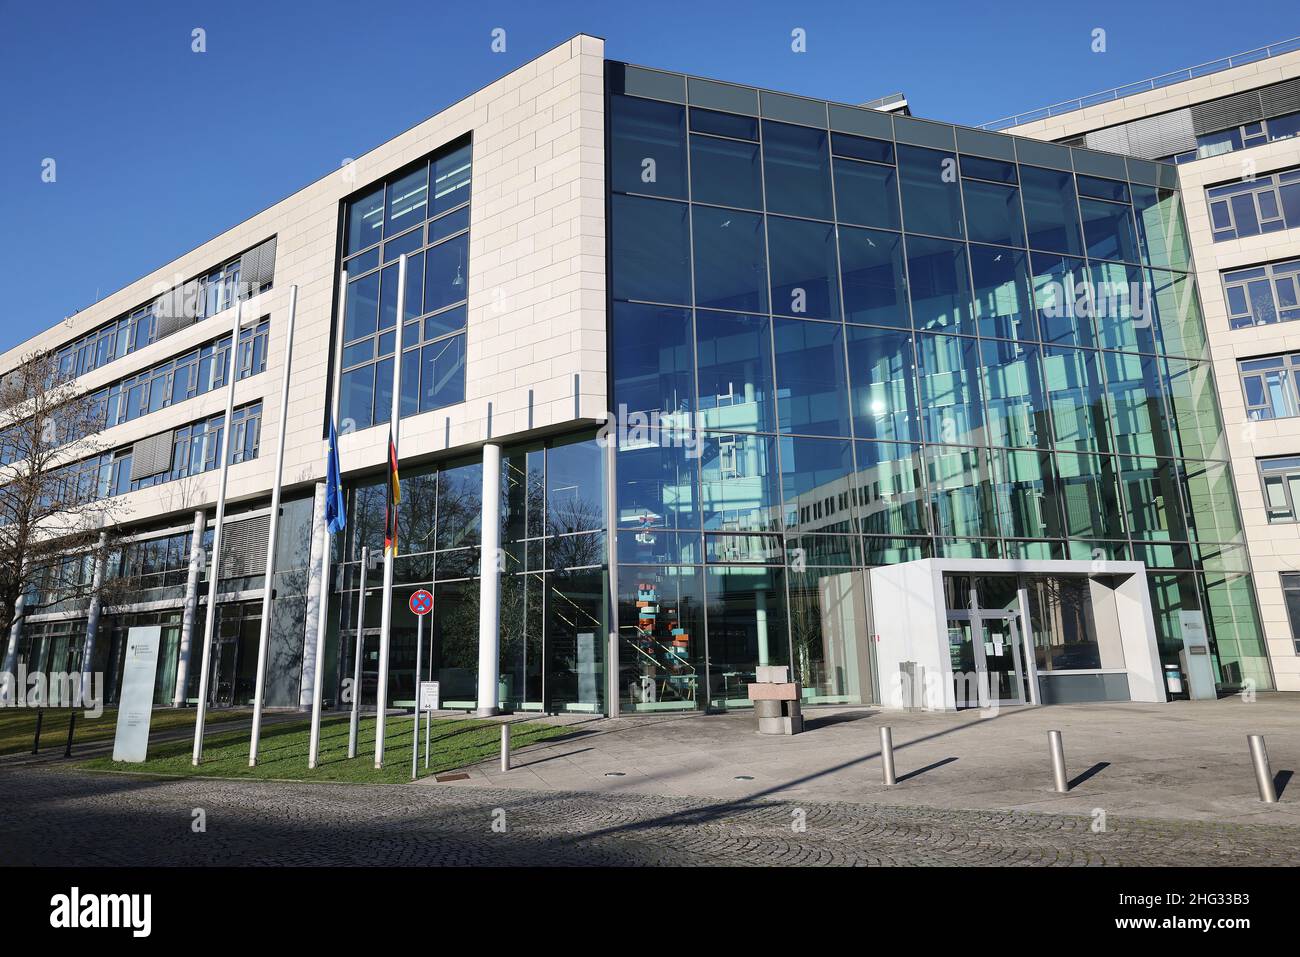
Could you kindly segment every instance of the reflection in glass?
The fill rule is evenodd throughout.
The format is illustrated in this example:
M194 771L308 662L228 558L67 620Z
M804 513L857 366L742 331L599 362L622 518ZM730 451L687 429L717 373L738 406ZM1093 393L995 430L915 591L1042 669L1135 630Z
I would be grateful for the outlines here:
M981 364L978 340L966 337L919 333L916 338L921 411L924 437L929 442L975 445L983 443L982 399L980 386Z
M1036 345L1002 340L983 340L981 344L984 397L987 411L987 439L991 446L1047 447L1051 442Z
M766 317L701 311L696 314L699 403L702 422L706 428L773 432L776 424L773 402L772 366L769 321Z
M952 153L906 145L898 145L897 154L905 229L909 232L957 238L964 236L960 186L956 174L956 157Z
M839 227L840 268L842 272L845 320L849 322L905 328L910 327L901 235L873 230Z
M914 324L918 330L973 333L970 278L965 244L910 236L906 241L907 264Z
M699 202L749 209L762 209L762 187L758 145L692 134L691 139L691 170L692 200Z
M706 590L708 604L709 706L717 708L750 707L747 685L755 679L757 665L789 664L789 646L783 569L768 567L712 565L705 568Z
M853 478L855 511L861 532L872 535L927 535L925 486L919 445L871 442L856 442L855 446L856 456L856 471Z
M783 437L780 441L782 492L786 532L852 532L849 488L853 462L851 441L793 437Z
M645 301L689 305L691 301L688 208L686 204L617 195L611 198L612 218L612 274L613 294L616 299Z
M763 217L753 214L700 206L693 206L695 298L697 305L711 308L766 311L768 302L765 260Z
M832 206L827 131L764 120L762 124L764 169L768 211L827 220L832 219Z
M610 172L612 189L618 192L630 192L686 199L685 108L676 104L616 95L610 114L610 135L611 145Z
M1030 287L1027 273L1025 252L995 247L970 246L970 253L975 310L980 335L1010 339L1038 339L1038 334L1033 313L1030 308Z
M779 531L779 473L777 465L776 439L769 436L738 434L709 434L704 438L700 464L702 477L701 504L703 528L714 531L754 532Z
M772 312L805 318L840 320L839 287L835 234L833 225L768 216L768 253L771 275Z
M847 326L849 375L852 384L851 399L854 433L858 438L912 441L919 439L915 383L915 356L911 332Z
M776 395L780 431L812 435L849 436L848 384L845 372L845 357L841 325L788 319L774 319L774 332L776 355Z
M622 707L639 712L697 709L703 707L705 656L704 600L700 569L680 566L623 566L619 571L619 688Z

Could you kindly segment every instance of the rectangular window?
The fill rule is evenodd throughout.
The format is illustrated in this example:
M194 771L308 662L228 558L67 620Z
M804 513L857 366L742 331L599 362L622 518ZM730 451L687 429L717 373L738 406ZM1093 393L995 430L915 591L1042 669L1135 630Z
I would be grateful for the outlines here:
M1288 572L1282 572L1280 576L1295 652L1300 655L1300 573Z
M1300 352L1266 358L1238 361L1238 367L1248 418L1258 420L1292 417L1300 414L1300 392L1297 388L1297 377L1300 373Z
M1231 328L1241 328L1300 319L1300 259L1296 259L1226 272L1222 275Z
M1262 458L1258 463L1269 524L1295 523L1297 519L1296 505L1300 495L1300 457Z

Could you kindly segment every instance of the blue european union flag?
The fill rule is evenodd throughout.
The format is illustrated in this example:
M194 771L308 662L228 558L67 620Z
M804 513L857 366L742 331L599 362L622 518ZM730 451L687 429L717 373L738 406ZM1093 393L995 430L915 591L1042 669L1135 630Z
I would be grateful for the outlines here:
M325 514L328 530L332 534L336 534L344 529L346 525L345 503L341 479L341 473L338 454L338 439L334 421L331 417L327 465Z

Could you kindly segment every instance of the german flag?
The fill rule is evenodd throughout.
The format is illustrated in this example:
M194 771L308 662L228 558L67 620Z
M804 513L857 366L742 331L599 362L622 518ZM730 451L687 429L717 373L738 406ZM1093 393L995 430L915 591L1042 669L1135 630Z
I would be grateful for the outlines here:
M390 426L389 438L388 477L386 492L385 521L385 554L391 553L395 558L398 553L397 539L398 531L398 506L400 502L400 484L398 466L397 451Z

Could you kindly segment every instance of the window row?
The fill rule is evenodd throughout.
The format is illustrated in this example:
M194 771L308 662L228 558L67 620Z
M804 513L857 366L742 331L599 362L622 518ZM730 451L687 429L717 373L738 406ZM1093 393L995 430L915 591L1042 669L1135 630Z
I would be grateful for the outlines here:
M59 349L56 354L58 373L63 379L78 377L150 344L166 334L159 327L159 300L155 300ZM184 285L190 298L187 306L196 321L212 316L233 305L237 297L254 295L270 286L270 282L261 282L256 290L243 290L240 285L242 255Z
M618 449L616 503L620 561L645 561L650 553L665 555L668 562L695 561L682 550L699 548L698 530L737 536L823 533L971 538L1115 540L1239 543L1242 535L1228 463L1040 451L984 450L941 446L733 434L671 433L649 441L621 443ZM710 547L738 549L717 561L764 561L774 541L760 538L749 542L718 540Z
M739 212L638 197L616 196L613 202L613 290L615 299L702 307L969 334L1145 352L1163 352L1200 356L1206 341L1193 279L1181 273L1023 250Z
M1160 161L1181 164L1199 159L1250 148L1293 137L1300 133L1300 111L1290 114L1256 121L1211 133L1197 135L1197 148L1167 157Z
M132 464L138 443L61 467L47 495L47 505L70 507L87 502L111 497L196 475L218 468L224 423L224 413L176 429L171 434L171 452L159 464L159 472L133 476ZM233 410L232 419L233 429L230 448L231 464L257 459L259 450L262 403L258 401Z
M226 384L231 336L226 336L98 390L90 396L86 406L74 408L76 421L69 421L58 437L59 444L66 444L222 387ZM239 350L236 357L237 382L265 370L270 320L241 329ZM23 430L12 428L0 431L0 465L9 464L25 456Z
M620 421L630 432L648 426L824 436L1015 447L1064 448L1081 451L1215 458L1226 457L1212 374L1209 363L1094 350L727 313L616 303L613 312L613 395Z
M1181 269L1188 268L1187 240L1176 192L1122 181L1029 166L783 123L692 109L688 134L685 106L616 95L612 105L611 183L615 193L631 193L930 235Z

